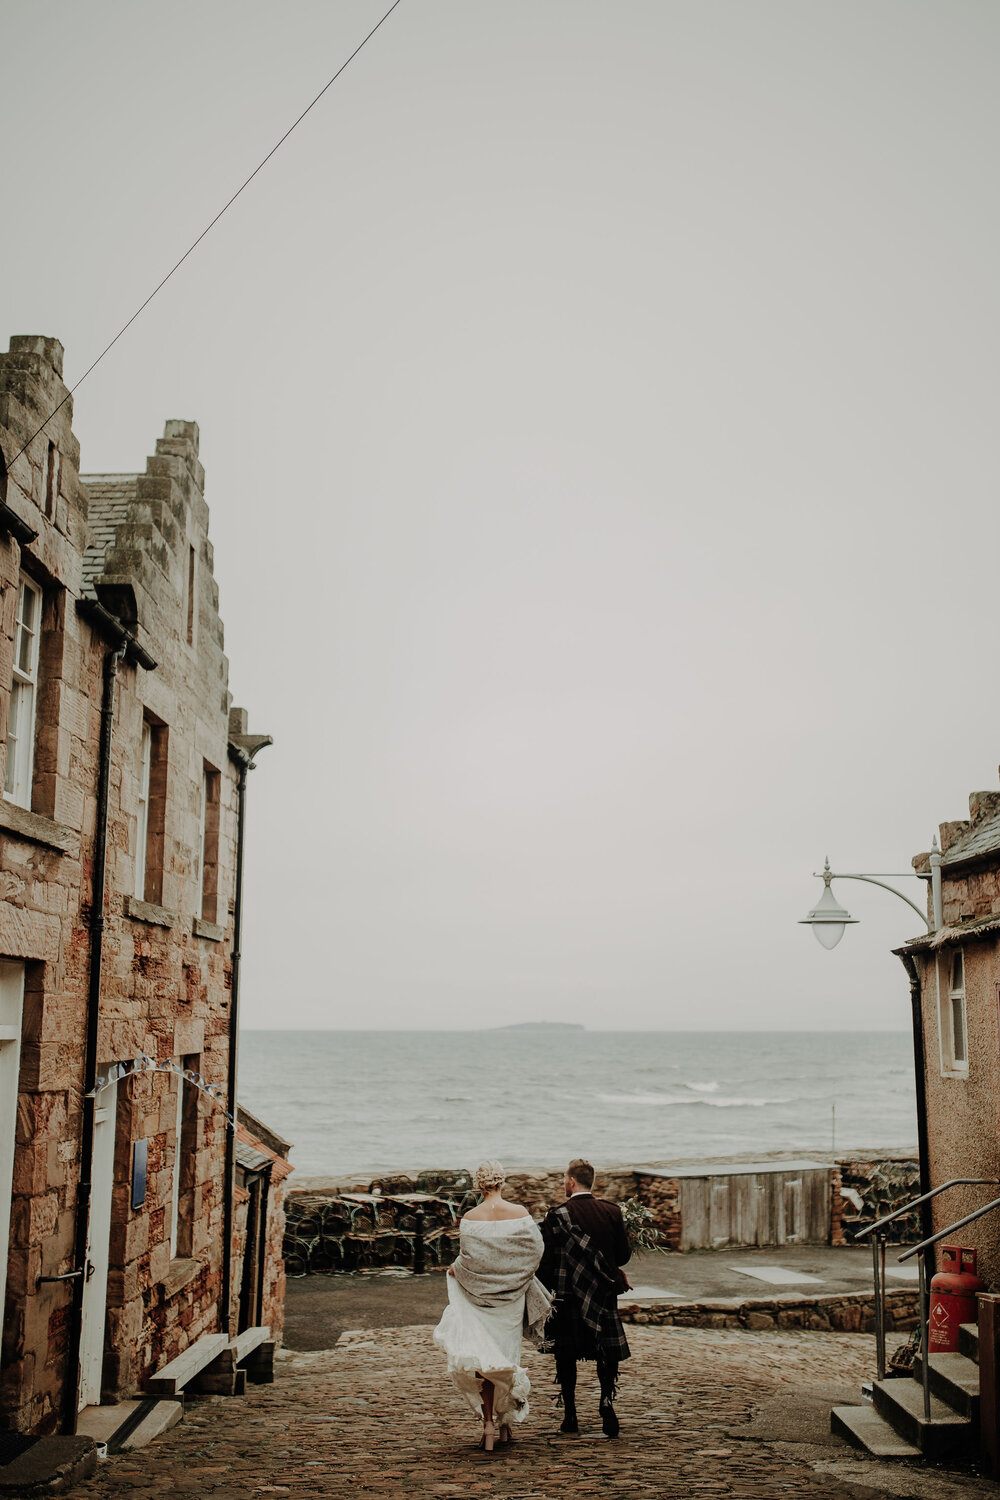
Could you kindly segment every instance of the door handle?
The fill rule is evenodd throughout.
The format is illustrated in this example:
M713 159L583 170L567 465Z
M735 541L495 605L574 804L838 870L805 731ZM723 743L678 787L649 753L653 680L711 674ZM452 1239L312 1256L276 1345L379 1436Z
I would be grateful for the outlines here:
M88 1284L95 1271L95 1266L88 1260L86 1264L86 1268L84 1280Z

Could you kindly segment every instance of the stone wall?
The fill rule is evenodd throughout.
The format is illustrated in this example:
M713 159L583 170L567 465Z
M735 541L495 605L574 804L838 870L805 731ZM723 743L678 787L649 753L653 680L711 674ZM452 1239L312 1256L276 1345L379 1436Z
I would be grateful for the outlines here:
M286 1228L286 1187L291 1168L285 1156L290 1146L241 1109L238 1140L250 1146L259 1159L259 1172L266 1196L265 1249L260 1321L270 1329L270 1338L280 1346L283 1331L286 1276L283 1247ZM256 1268L248 1264L254 1248L247 1249L249 1192L243 1187L237 1187L237 1210L234 1233L231 1323L236 1326L243 1277L256 1277Z
M564 1169L558 1168L545 1171L514 1171L508 1176L504 1191L505 1197L526 1207L535 1219L541 1218L548 1209L565 1201L564 1180ZM636 1174L625 1169L611 1169L598 1174L594 1187L595 1195L614 1201L620 1201L636 1194Z
M71 1284L38 1283L39 1276L63 1274L72 1268L77 1195L84 1037L80 1022L86 1003L89 910L96 780L100 655L91 650L90 631L72 607L80 591L89 502L78 475L79 448L72 431L72 401L16 456L41 422L67 394L62 378L62 345L50 338L15 338L0 362L0 446L9 466L3 499L29 531L18 539L8 523L0 527L0 787L4 782L9 744L15 623L21 573L42 592L33 777L26 806L0 794L0 957L23 966L24 989L0 1394L1 1422L26 1430L52 1430L59 1420L70 1331Z
M796 1297L791 1304L778 1299L724 1299L685 1303L673 1302L633 1304L618 1302L623 1322L639 1325L727 1328L755 1330L796 1328L848 1332L873 1332L875 1328L874 1300L870 1294L833 1294L814 1298ZM919 1294L914 1291L892 1291L885 1293L886 1328L891 1331L909 1330L916 1326L919 1313Z
M655 1177L636 1173L634 1180L634 1192L639 1201L653 1212L652 1227L660 1231L664 1248L671 1251L679 1251L681 1246L680 1179Z
M856 1214L855 1206L841 1195L844 1182L862 1192L866 1215L871 1219L915 1195L917 1188L907 1186L916 1168L912 1158L880 1155L860 1160L846 1158L829 1164L829 1189L831 1201L831 1244L850 1244L844 1222ZM633 1170L615 1166L598 1174L594 1192L615 1202L633 1197L653 1212L652 1227L660 1232L665 1251L682 1250L681 1179L642 1168ZM379 1179L377 1183L350 1177L307 1180L292 1190L291 1198L296 1205L308 1198L312 1217L344 1193L365 1193L375 1185L384 1194L411 1191L422 1184L421 1174L399 1174ZM551 1205L564 1202L563 1169L510 1171L504 1195L526 1207L535 1219L540 1219ZM383 1259L342 1258L329 1247L319 1246L316 1270L359 1269L369 1264L411 1264L412 1239L393 1250L385 1241ZM295 1267L294 1274L302 1274L309 1265L308 1239L322 1231L319 1221L304 1234L299 1234L297 1206L286 1251ZM727 1176L733 1172L732 1164L705 1162L704 1174L711 1177L714 1169ZM383 1240L397 1231L394 1222L383 1224ZM894 1177L899 1177L898 1190L886 1185ZM774 1171L782 1172L783 1160L774 1160ZM429 1264L434 1265L439 1257L429 1255ZM466 1211L464 1201L457 1212Z
M263 1301L262 1322L270 1328L272 1339L280 1346L284 1325L286 1282L286 1272L283 1254L283 1245L286 1222L285 1204L286 1172L279 1174L276 1170L272 1175L268 1209L266 1262Z
M73 1282L37 1282L73 1270L92 938L93 888L103 665L122 622L139 646L117 671L109 798L105 920L98 1045L99 1072L145 1054L159 1064L171 1061L225 1091L227 1076L236 824L235 769L229 757L230 700L196 423L170 420L142 474L81 477L70 400L17 458L15 454L68 393L61 379L62 347L54 339L16 338L0 361L0 449L8 462L5 511L0 511L0 779L9 741L15 619L20 574L41 590L42 606L33 773L25 806L0 795L0 960L25 966L0 1422L31 1433L55 1430L70 1382ZM97 1099L114 1107L116 1135L102 1390L106 1398L131 1394L150 1373L220 1321L225 1123L216 1100L188 1083L179 1102L177 1072L148 1072L125 1079ZM151 740L147 859L141 862L140 814L144 725ZM136 1141L148 1143L148 1172L143 1202L133 1209L130 1188ZM178 1208L176 1245L170 1246L175 1184ZM282 1274L274 1270L270 1296L276 1301Z

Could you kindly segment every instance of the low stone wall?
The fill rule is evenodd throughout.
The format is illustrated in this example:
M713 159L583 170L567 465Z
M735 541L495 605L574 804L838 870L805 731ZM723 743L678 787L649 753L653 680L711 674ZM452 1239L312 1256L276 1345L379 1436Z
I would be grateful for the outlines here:
M413 1227L411 1212L392 1211L387 1201L366 1225L364 1211L340 1204L343 1195L376 1192L385 1200L416 1190L442 1196L440 1204L428 1207L428 1265L445 1264L457 1246L456 1220L476 1201L467 1169L389 1175L374 1181L352 1177L304 1179L291 1188L288 1201L289 1224L284 1249L290 1273L359 1269L374 1265L412 1265ZM910 1156L873 1153L863 1158L819 1156L817 1162L827 1164L829 1173L831 1245L850 1244L850 1220L858 1216L857 1206L842 1195L843 1186L859 1194L863 1203L861 1217L870 1220L914 1195L909 1182L917 1168ZM676 1162L654 1171L652 1163L635 1169L619 1166L598 1171L595 1193L615 1202L632 1197L651 1210L665 1250L682 1249L681 1178L660 1174L689 1163ZM549 1208L564 1201L564 1168L511 1170L504 1193L540 1220ZM704 1161L704 1176L732 1175L737 1159ZM773 1153L773 1171L781 1173L787 1153ZM343 1212L351 1217L350 1245L344 1243ZM332 1231L327 1234L321 1221L329 1213ZM907 1221L901 1221L900 1240L907 1238ZM303 1226L303 1218L317 1221Z
M560 1168L549 1171L511 1172L506 1181L504 1192L505 1197L526 1207L535 1219L542 1218L549 1207L565 1202L564 1170ZM616 1169L611 1171L600 1173L595 1183L595 1195L617 1202L637 1195L637 1174L630 1170Z
M736 1300L720 1299L701 1302L655 1302L641 1305L619 1302L619 1310L623 1322L643 1325L755 1330L796 1328L822 1331L873 1332L875 1327L874 1301L870 1293L834 1294L812 1298ZM908 1289L886 1293L886 1329L893 1331L909 1330L916 1326L919 1309L919 1294Z

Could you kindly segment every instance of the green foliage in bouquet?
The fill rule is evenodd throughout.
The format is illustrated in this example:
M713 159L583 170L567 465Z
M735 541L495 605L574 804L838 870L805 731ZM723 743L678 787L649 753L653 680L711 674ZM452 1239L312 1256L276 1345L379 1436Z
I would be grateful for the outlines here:
M618 1204L622 1213L626 1233L632 1254L653 1252L668 1253L668 1248L659 1229L655 1227L653 1211L634 1198L627 1198Z

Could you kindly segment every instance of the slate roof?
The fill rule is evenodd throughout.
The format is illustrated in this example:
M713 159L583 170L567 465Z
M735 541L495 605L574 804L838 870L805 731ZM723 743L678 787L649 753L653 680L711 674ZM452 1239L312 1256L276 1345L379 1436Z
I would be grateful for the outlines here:
M240 1166L247 1170L255 1171L264 1168L271 1162L272 1158L264 1152L254 1149L244 1141L238 1138L235 1151L236 1159Z
M981 937L990 937L1000 932L1000 915L991 914L987 916L967 919L954 922L943 927L936 932L912 940L892 952L899 954L917 951L931 951L972 938Z
M83 591L85 596L93 596L95 579L104 571L104 560L109 547L114 543L118 526L126 521L130 504L135 501L138 475L132 474L100 474L81 476L89 497L88 526L88 544L83 561Z
M949 847L942 859L942 866L947 867L961 864L982 856L1000 852L1000 813L992 818L987 819L973 827L968 833Z
M261 1140L252 1134L242 1122L239 1122L236 1135L236 1160L247 1170L259 1170L270 1162L273 1181L279 1182L290 1174L293 1169L290 1163L284 1157L273 1151Z

